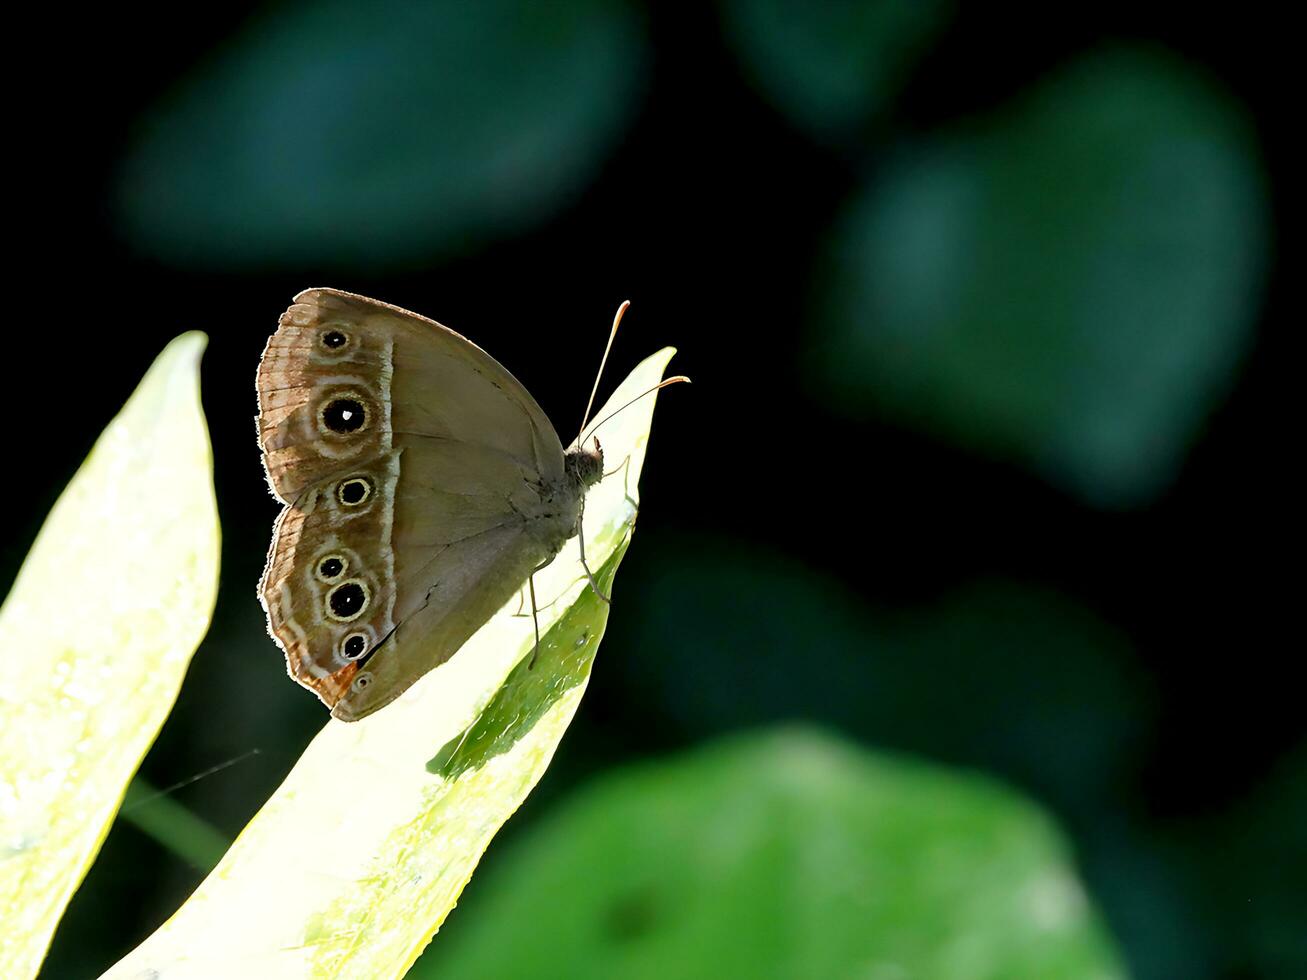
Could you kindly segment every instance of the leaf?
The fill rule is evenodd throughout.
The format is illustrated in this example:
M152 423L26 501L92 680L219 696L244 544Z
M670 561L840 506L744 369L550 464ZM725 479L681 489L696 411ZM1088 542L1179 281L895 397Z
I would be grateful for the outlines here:
M1307 826L1307 740L1285 746L1285 754L1242 798L1198 820L1185 822L1179 834L1167 834L1167 848L1183 847L1184 867L1198 879L1194 890L1199 895L1198 928L1221 936L1226 958L1225 975L1255 977L1307 977L1307 933L1304 929L1303 881L1307 881L1307 840L1302 829Z
M1150 51L1125 48L1100 51L1065 69L1006 111L906 152L851 203L832 244L830 280L819 293L820 335L814 338L811 382L852 416L884 413L981 450L1020 462L1096 506L1131 507L1150 501L1174 479L1209 410L1225 394L1253 335L1268 248L1268 210L1247 120L1225 94L1180 62Z
M690 739L788 717L820 717L861 738L957 764L997 769L1083 813L1110 799L1149 724L1148 686L1126 638L1082 605L1052 590L999 579L968 583L921 604L883 608L805 565L720 539L662 537L644 555L620 624L623 654L611 667L620 695L648 714L632 722L677 739ZM671 646L659 638L678 636Z
M959 775L907 759L868 753L825 735L794 729L736 738L683 757L610 775L574 796L505 851L475 888L457 929L427 954L411 976L451 980L508 980L546 975L584 980L617 977L632 980L690 976L790 980L842 977L1001 980L1016 977L1107 980L1124 975L1105 930L1073 872L1066 845L1047 817L1027 802L979 777Z
M132 825L197 870L205 873L216 865L230 844L230 840L206 821L192 812L164 791L156 790L139 776L129 786L118 814L119 819Z
M35 975L63 910L96 855L131 778L174 703L191 656L205 632L217 594L219 529L213 490L210 449L199 398L198 363L206 341L201 333L188 333L174 340L162 353L118 416L110 423L46 520L0 612L0 648L6 660L5 683L0 688L0 918L4 923L0 976L16 979Z
M531 227L574 199L616 144L638 101L644 56L641 23L628 5L617 0L581 0L544 6L521 0L481 0L469 4L328 1L291 4L258 16L230 45L188 79L149 117L123 163L117 193L120 224L138 246L171 263L236 267L323 264L352 269L418 261Z
M725 0L722 6L724 27L738 54L759 89L798 126L828 143L845 141L881 113L898 94L927 45L945 25L952 8L950 0L845 0L815 4L800 0Z
M106 976L129 979L157 973L171 977L401 977L448 914L490 840L543 774L583 694L609 609L586 586L574 538L552 564L536 576L543 644L533 670L518 665L534 646L530 608L511 601L449 661L424 677L396 702L357 723L328 722L285 781L183 908ZM606 589L629 540L654 396L641 400L602 428L605 456L614 470L588 493L585 513L587 555ZM639 365L596 418L658 382L673 352L668 348Z

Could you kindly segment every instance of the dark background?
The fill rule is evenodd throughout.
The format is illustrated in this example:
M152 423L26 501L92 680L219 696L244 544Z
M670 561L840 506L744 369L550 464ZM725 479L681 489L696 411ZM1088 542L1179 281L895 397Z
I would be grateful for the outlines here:
M440 43L390 38L381 24L396 11L336 5L300 31L298 7L200 3L161 13L37 11L10 43L30 45L36 65L12 103L11 302L7 335L11 401L39 421L7 483L3 578L10 581L51 503L164 342L187 328L210 335L202 376L224 534L222 588L213 626L143 774L162 787L256 748L259 754L176 793L187 806L233 836L272 790L325 719L319 704L287 679L254 594L276 508L265 490L253 430L255 364L279 313L300 288L331 284L431 315L486 346L529 387L566 436L578 420L614 307L633 300L608 383L664 343L681 349L672 366L696 381L661 397L645 476L639 532L617 583L615 610L588 696L545 781L504 833L513 836L589 773L692 745L717 732L799 717L866 742L993 773L1048 806L1072 835L1084 876L1138 977L1286 977L1307 974L1307 761L1290 526L1289 384L1299 368L1290 351L1302 161L1289 155L1302 121L1288 25L1272 4L1213 10L1159 4L971 5L942 9L887 47L898 67L874 99L823 119L794 112L750 51L745 23L780 45L793 36L740 4L625 7L596 1L517 16L511 3L475 33L455 107L396 104L405 83L440 86ZM983 134L1039 127L1013 107L1083 59L1127 48L1194 82L1241 137L1254 219L1215 241L1250 242L1247 274L1232 278L1224 341L1207 343L1177 314L1165 349L1208 343L1218 381L1190 398L1195 422L1142 444L1177 464L1135 483L1068 464L1032 464L1020 419L991 441L980 395L972 428L895 389L881 365L822 355L864 311L840 291L850 201L911 176L940 133L982 146L969 159L1003 213L1010 194L1049 195L1049 222L1077 234L1058 209L1060 177L1000 187L1003 154L1026 138ZM46 975L77 976L100 970L153 931L203 876L130 827L117 826L57 936ZM625 26L581 49L599 68L571 73L579 90L605 89L587 124L565 106L568 89L516 92L514 73L548 72L551 45L609 15ZM321 60L337 88L246 127L239 107L278 99L277 56L242 61L263 37L277 38L289 73ZM487 193L456 171L523 132L514 111L546 134L497 172ZM970 309L969 343L984 345L986 322L1028 351L1049 338L1003 309ZM1057 372L1041 359L999 361L1000 391L1038 388ZM999 263L993 291L1048 276ZM1185 308L1187 266L1181 266L1167 311ZM350 201L380 187L375 221ZM880 391L850 396L863 372ZM461 151L441 154L444 124ZM1143 235L1150 256L1171 246Z

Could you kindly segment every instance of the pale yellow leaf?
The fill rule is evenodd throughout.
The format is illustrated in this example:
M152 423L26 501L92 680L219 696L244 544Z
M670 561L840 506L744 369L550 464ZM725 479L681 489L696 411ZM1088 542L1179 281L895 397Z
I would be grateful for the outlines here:
M189 333L174 340L161 354L120 414L111 422L49 515L0 612L0 652L5 664L0 699L0 978L19 980L36 974L63 910L96 855L130 779L172 707L191 656L205 632L217 594L219 530L212 483L211 453L199 399L198 363L206 341L201 333Z
M575 540L536 579L544 641L534 668L527 668L533 633L529 610L512 601L474 636L451 661L430 673L395 703L357 723L329 722L267 804L241 834L219 866L171 919L105 976L116 978L257 978L352 977L376 980L403 975L447 915L490 840L543 774L582 696L609 609L585 586ZM655 396L650 395L599 429L610 474L588 494L585 515L586 556L607 586L629 538ZM669 348L642 362L595 417L599 418L658 382L673 352Z

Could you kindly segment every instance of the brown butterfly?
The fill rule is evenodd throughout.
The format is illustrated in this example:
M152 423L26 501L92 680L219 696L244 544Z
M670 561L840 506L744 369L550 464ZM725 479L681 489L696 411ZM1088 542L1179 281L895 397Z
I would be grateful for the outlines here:
M436 322L379 301L331 289L309 289L296 296L263 353L257 376L259 439L269 485L282 503L259 592L271 634L285 652L290 676L316 693L339 720L355 721L388 704L424 674L450 658L468 638L529 581L534 571L549 563L580 528L586 491L604 475L599 440L566 451L538 403L510 373L477 345Z

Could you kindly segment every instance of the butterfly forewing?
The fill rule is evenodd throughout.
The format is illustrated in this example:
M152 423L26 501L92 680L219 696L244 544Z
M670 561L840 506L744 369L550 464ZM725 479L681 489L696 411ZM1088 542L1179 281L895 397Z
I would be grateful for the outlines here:
M282 501L293 501L306 485L338 469L340 459L379 456L404 440L445 440L485 446L516 458L548 483L562 479L562 447L552 425L526 389L493 358L467 339L430 319L373 300L333 290L311 289L298 294L267 344L259 369L260 439L270 483ZM363 413L344 418L350 400L357 400ZM324 418L324 408L338 407ZM356 388L363 397L350 399Z

